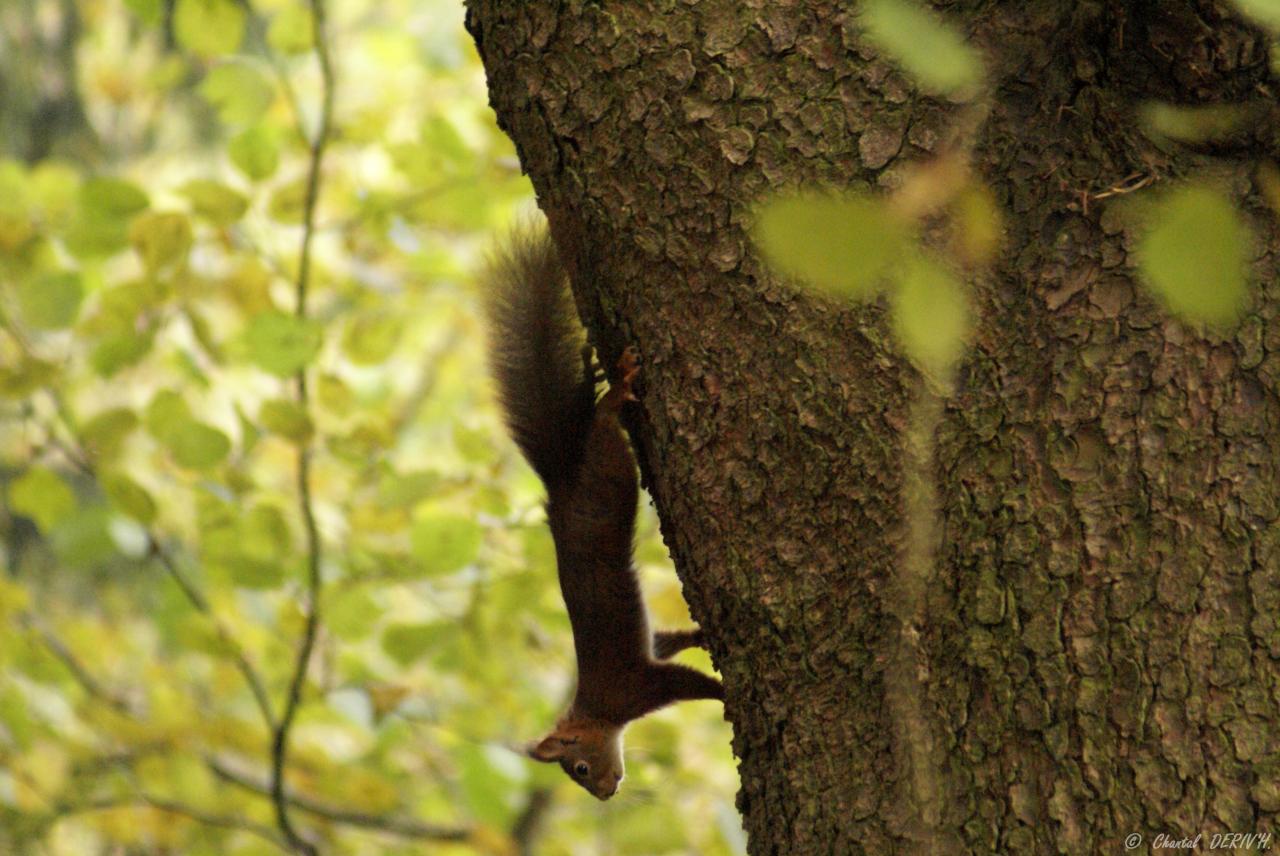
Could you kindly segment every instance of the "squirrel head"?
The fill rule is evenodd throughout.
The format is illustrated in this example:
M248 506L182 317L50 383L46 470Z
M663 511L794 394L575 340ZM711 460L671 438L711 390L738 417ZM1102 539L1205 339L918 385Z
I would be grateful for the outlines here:
M527 754L533 759L544 762L557 762L569 777L598 799L607 800L616 793L624 776L624 766L622 748L622 727L599 721L566 717L560 721L552 732L527 747Z

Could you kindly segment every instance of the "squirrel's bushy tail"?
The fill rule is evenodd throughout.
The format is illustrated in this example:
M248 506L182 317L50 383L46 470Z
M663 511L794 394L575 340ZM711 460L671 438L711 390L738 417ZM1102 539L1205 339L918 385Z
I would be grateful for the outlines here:
M499 399L515 441L549 490L572 479L581 460L582 443L594 410L594 379L588 376L589 361L584 357L585 335L554 245L545 230L526 227L513 233L494 254L488 269L485 295L489 332L490 369L497 383Z

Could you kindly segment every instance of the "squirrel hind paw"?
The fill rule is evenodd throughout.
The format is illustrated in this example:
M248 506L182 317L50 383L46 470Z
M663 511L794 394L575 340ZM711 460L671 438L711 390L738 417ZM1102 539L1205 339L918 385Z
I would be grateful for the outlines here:
M634 380L638 375L640 370L639 351L634 345L629 345L623 351L617 365L619 373L619 388L621 392L621 396L624 401L638 401L631 386Z

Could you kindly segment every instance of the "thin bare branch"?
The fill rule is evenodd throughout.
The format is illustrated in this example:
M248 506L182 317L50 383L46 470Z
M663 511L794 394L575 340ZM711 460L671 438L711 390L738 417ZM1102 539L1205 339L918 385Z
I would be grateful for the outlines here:
M249 686L269 731L275 731L275 720L263 681L237 641L213 611L207 599L199 589L181 570L174 559L162 546L154 531L144 526L150 555L158 560L192 605L211 619L220 640L231 654L239 670ZM46 429L51 443L84 475L100 485L99 473L93 457L82 443L75 418L61 391L54 386L45 390L54 408L56 421ZM34 350L25 336L16 325L6 324L5 328L26 356L34 358ZM67 437L66 441L58 437L59 425Z
M304 629L283 712L274 732L272 745L271 794L276 810L277 824L295 851L308 856L318 854L315 845L303 839L292 825L284 781L290 732L301 699L320 622L322 545L315 517L311 485L311 445L304 441L298 445L297 481L300 513L303 519L307 543L307 594ZM335 88L334 72L326 31L326 12L324 0L310 0L314 33L314 50L322 78L322 102L318 126L311 141L296 289L295 315L304 320L307 316L307 300L310 287L313 242L324 155L330 138ZM305 366L297 372L297 402L306 411L309 399Z
M519 856L534 856L537 838L540 833L543 821L552 802L552 790L546 787L536 787L530 793L525 808L517 817L512 826L511 835Z
M148 529L147 533L149 554L158 561L196 609L210 618L220 642L228 652L247 683L268 729L274 731L276 723L267 691L261 678L237 640L217 617L207 599L187 576L182 571L173 557Z
M291 806L320 818L333 822L389 834L408 839L438 841L465 841L471 836L471 829L464 827L451 827L425 823L409 818L382 815L345 809L297 793L287 792L287 800ZM221 761L206 758L207 767L221 780L257 794L273 797L272 789L269 784L232 768Z
M82 802L56 805L54 812L55 816L63 816L128 807L146 806L156 810L179 815L208 826L247 832L284 849L288 849L288 842L271 827L235 816L213 813L175 801L167 800L143 793L132 796L98 798Z
M124 698L107 689L98 682L64 642L41 624L30 614L21 616L20 622L31 632L38 636L53 656L61 662L75 680L89 695L121 713L133 716L133 710Z
M220 640L233 659L255 698L268 730L274 731L276 724L264 683L238 642L214 612L208 600L196 585L188 578L168 551L164 549L156 533L149 527L144 527L150 556L156 559L179 588L191 605L210 619ZM99 473L93 457L86 449L80 439L76 423L69 407L58 389L52 388L47 390L57 416L57 424L48 427L47 432L63 455L87 477L100 485ZM25 339L15 333L15 340L29 353ZM67 437L65 441L57 437L58 424Z

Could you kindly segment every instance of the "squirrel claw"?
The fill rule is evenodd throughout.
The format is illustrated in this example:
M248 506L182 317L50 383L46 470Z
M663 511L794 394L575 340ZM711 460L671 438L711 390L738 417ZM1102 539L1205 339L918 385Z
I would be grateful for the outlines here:
M623 351L617 365L620 376L619 387L621 398L625 401L639 401L632 388L632 382L640 372L638 350L633 346L627 346Z

